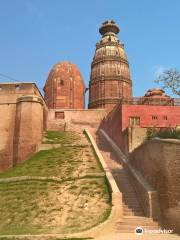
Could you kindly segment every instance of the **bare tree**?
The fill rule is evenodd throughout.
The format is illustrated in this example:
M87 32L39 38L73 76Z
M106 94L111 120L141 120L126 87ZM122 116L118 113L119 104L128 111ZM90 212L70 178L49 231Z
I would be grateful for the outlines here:
M164 89L168 88L172 90L173 93L179 96L180 96L180 73L177 69L173 68L172 69L166 70L155 79L155 82L158 83L162 83L162 88Z

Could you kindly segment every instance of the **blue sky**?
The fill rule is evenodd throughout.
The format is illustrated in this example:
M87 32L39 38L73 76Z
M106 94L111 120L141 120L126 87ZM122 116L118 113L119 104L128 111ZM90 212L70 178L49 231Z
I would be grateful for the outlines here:
M175 67L180 70L180 0L72 0L0 0L0 73L6 74L22 81L35 81L41 90L43 87L49 72L53 65L58 62L64 60L68 60L76 64L80 70L87 86L89 81L90 73L90 66L95 49L95 44L100 38L98 30L102 22L108 19L112 19L117 22L121 30L119 37L121 41L125 44L125 49L130 63L131 77L133 81L133 92L134 96L142 96L150 88L159 86L152 81L158 73L167 68ZM8 81L4 78L0 77L0 82Z

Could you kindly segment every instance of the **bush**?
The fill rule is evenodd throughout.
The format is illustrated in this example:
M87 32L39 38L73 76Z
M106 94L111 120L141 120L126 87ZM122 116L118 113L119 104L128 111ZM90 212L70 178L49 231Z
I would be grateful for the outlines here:
M161 129L159 130L156 128L148 128L147 133L147 138L148 140L153 138L156 137L168 139L180 139L180 129L172 128Z
M148 128L147 130L146 137L148 140L153 138L156 137L157 137L157 132L159 131L155 128Z

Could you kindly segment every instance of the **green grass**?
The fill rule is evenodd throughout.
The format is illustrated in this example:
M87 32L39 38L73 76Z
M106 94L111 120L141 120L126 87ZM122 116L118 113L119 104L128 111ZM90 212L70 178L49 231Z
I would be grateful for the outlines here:
M87 162L82 156L82 151L85 151L89 152L91 150L79 147L72 147L64 146L57 149L43 150L35 154L26 161L18 165L13 169L11 169L3 173L0 173L0 178L14 177L21 176L40 176L45 177L54 176L64 178L76 177L74 176L75 171L82 166L83 162L87 165L86 172L92 172L91 169L93 166L93 172L101 172L102 170L99 165L96 161L92 162ZM87 159L91 159L93 152Z
M70 182L64 182L60 184L56 183L57 182L28 181L5 183L0 183L0 234L3 235L30 234L63 233L69 233L81 231L92 227L104 221L109 215L111 207L110 202L109 194L106 187L104 178L97 179L82 179ZM88 212L84 207L85 202L89 204ZM103 208L98 209L102 204ZM75 189L71 187L75 185ZM96 205L93 204L97 201ZM63 225L60 224L64 221ZM81 221L77 221L78 218Z
M61 131L63 132L51 131L47 131L45 134L45 141L44 139L43 143L60 144L73 144L80 140L80 136L76 133L72 132L65 132Z
M19 164L14 168L0 174L0 178L6 178L24 176L49 177L56 176L63 180L60 181L48 180L27 180L4 183L0 182L0 235L42 234L53 233L70 233L79 232L93 227L106 220L111 212L111 195L105 176L93 176L94 173L102 173L103 171L99 163L98 159L93 150L90 146L70 146L65 144L78 139L69 133L60 133L48 132L49 139L60 139L62 134L63 141L63 145L57 149L43 150L35 154L23 163ZM84 208L88 202L88 209ZM67 136L72 136L70 141Z

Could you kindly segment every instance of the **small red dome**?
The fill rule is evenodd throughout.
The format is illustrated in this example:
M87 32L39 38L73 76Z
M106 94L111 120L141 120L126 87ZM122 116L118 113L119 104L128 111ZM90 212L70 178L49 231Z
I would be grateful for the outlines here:
M164 90L159 88L152 88L154 89L149 89L144 96L145 97L150 97L153 98L151 97L156 98L170 98L170 97L166 95Z

